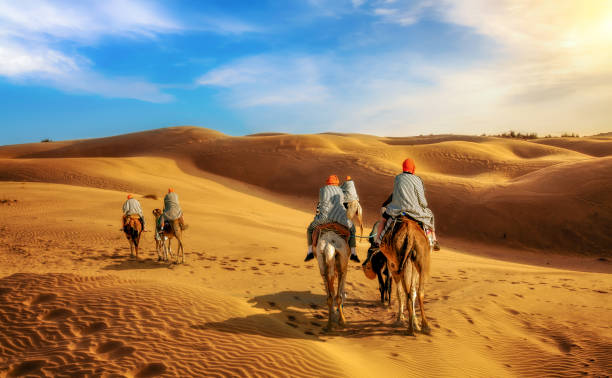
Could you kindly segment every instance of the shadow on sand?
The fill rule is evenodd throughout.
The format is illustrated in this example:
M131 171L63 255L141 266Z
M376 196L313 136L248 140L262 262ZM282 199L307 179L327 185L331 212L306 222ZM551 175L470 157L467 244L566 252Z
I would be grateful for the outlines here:
M171 268L176 265L167 262L157 261L157 259L147 258L142 259L142 258L137 259L129 256L121 256L121 258L113 257L114 261L110 264L102 268L102 270L120 270L143 269L152 269L167 268Z
M327 308L325 295L319 294L314 294L308 291L285 291L277 293L254 297L248 301L258 308L263 308L271 313L259 314L230 318L220 322L210 322L192 325L191 328L201 330L213 330L230 333L241 334L251 334L269 337L311 339L325 341L324 338L337 336L341 337L358 338L377 336L406 335L406 327L397 327L391 323L382 321L383 315L387 313L387 309L383 308L378 301L348 298L345 304L348 324L342 328L337 326L333 331L325 332L323 328L327 322ZM365 308L380 308L380 319L366 319L362 316L358 315L349 316L348 312L354 314Z

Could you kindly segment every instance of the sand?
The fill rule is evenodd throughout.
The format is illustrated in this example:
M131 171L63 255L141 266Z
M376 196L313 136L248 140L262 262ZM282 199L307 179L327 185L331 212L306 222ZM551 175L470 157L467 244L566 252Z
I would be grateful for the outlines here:
M232 137L200 128L174 128L100 139L0 147L0 376L34 375L215 376L482 376L609 375L612 371L612 271L610 154L601 154L600 144L593 150L495 138L440 136L409 138L382 138L360 135L263 135ZM392 184L396 167L406 153L415 157L439 223L442 251L434 253L426 295L426 309L433 323L432 335L405 336L404 329L393 326L396 309L395 289L391 308L380 306L376 283L365 278L358 264L351 264L348 279L347 327L326 334L321 330L326 320L324 292L316 263L302 263L305 252L304 230L311 219L320 179L330 171L355 177L369 227ZM185 233L186 265L158 263L151 233L145 233L140 260L130 259L128 245L119 228L120 207L129 191L143 204L148 226L154 222L150 211L162 206L161 198L170 185L178 192L190 227ZM368 244L359 243L358 252L364 257ZM597 143L609 143L612 138L597 137Z

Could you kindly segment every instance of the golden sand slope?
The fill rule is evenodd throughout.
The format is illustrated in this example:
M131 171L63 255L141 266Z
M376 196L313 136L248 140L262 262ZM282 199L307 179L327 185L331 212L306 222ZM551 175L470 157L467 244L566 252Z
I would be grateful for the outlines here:
M442 241L464 240L492 245L581 254L607 256L612 255L612 234L607 231L612 221L612 160L608 156L612 151L612 138L557 138L537 140L533 142L498 138L449 135L405 138L383 138L364 135L329 134L309 135L263 134L241 137L230 137L211 130L192 127L178 127L90 140L0 147L0 180L52 182L140 192L159 190L157 185L147 186L146 180L137 180L103 166L113 163L109 160L99 161L100 157L154 156L174 159L182 170L196 176L211 177L210 173L230 179L223 181L228 186L251 191L244 183L284 196L283 201L308 212L313 208L317 191L328 174L350 175L355 179L367 220L372 223L378 215L380 205L388 195L404 158L409 155L417 161L417 172L425 181L430 205L437 217L437 227ZM87 167L89 160L68 160L96 157L94 173ZM141 166L140 170L154 174L158 167Z
M156 262L151 235L145 234L140 261L130 260L126 241L118 230L120 208L126 193L112 190L56 184L0 182L0 194L11 201L0 204L0 369L0 374L15 375L31 374L104 373L132 376L185 375L388 376L495 376L577 374L606 375L612 368L612 345L610 293L612 289L609 262L596 262L603 273L588 273L522 265L475 257L445 249L433 256L432 275L427 287L427 310L433 324L433 336L405 337L404 328L392 327L396 302L390 309L379 306L375 282L367 280L356 264L351 266L348 279L347 327L327 335L321 332L326 316L322 282L314 263L304 264L304 228L313 215L210 180L181 172L172 159L142 158L75 159L73 168L82 166L88 177L111 178L116 175L136 181L146 189L165 188L171 184L178 190L190 228L185 234L187 264L176 266ZM145 208L148 224L152 224L150 210L161 202L143 197L136 195ZM359 244L359 254L364 257L366 245Z
M169 285L159 282L122 279L111 276L83 277L70 274L28 274L22 273L0 279L0 317L4 318L0 326L0 354L4 362L10 365L8 376L15 376L40 372L50 375L111 375L116 374L140 377L158 375L162 373L175 376L282 375L292 376L339 375L340 371L332 359L319 360L317 364L311 364L322 352L314 342L295 343L291 339L300 338L301 332L278 321L263 322L233 326L226 320L229 315L241 317L259 312L218 291L180 285Z

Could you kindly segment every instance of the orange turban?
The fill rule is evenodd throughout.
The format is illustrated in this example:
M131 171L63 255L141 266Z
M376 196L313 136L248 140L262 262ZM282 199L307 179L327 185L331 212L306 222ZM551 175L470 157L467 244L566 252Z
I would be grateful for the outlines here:
M412 174L414 174L415 168L415 164L413 159L409 158L408 158L403 162L402 166L403 168L403 172L408 172Z
M169 188L168 191L168 193L174 192L174 189L173 188Z
M349 181L347 180L352 180L351 176L346 176L346 180Z
M128 194L127 197L127 199L129 199L133 198L133 195L132 194Z
M327 178L326 183L328 185L339 185L339 180L337 176L335 175L331 175Z

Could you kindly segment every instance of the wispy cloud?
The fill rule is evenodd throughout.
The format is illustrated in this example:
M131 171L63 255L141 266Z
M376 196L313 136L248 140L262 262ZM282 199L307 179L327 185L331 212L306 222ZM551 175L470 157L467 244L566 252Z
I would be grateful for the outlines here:
M528 0L498 1L477 0L399 1L370 1L359 5L359 12L366 11L383 22L405 26L412 25L426 15L445 23L460 26L458 38L487 39L493 47L488 55L471 59L425 58L413 52L398 50L370 56L366 53L346 56L333 55L303 55L301 59L308 62L308 70L296 69L295 58L285 59L281 55L247 58L220 67L200 77L199 84L220 87L231 104L239 108L267 105L266 115L248 112L253 127L285 129L291 124L299 131L309 127L392 135L455 132L473 133L505 131L509 129L555 133L581 129L590 132L609 128L610 116L606 105L612 102L612 2L597 1L577 2L566 0L533 2ZM286 104L301 105L287 112ZM257 124L258 120L274 123Z
M328 96L327 89L322 83L320 60L307 56L290 57L271 55L261 55L238 60L212 70L200 77L197 81L198 85L226 88L227 99L232 105L242 107L280 105L303 103L313 103L322 101Z
M0 74L17 83L34 83L52 86L66 91L95 94L110 97L129 98L155 102L165 102L171 100L172 96L161 92L158 85L136 78L108 77L95 72L92 62L70 49L61 49L62 45L68 42L78 45L92 45L105 36L116 36L136 39L140 38L151 39L161 34L177 32L183 28L150 2L112 0L101 2L48 2L37 0L15 2L8 1L0 1Z

